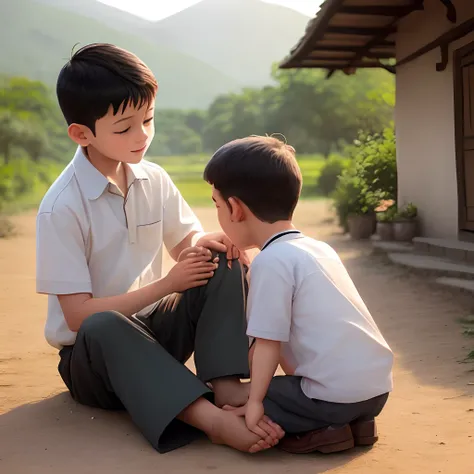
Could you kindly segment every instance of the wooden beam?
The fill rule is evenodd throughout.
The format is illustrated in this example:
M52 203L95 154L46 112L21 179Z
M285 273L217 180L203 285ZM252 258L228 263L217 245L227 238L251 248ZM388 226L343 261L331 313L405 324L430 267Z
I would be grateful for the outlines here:
M361 66L357 66L357 65L349 67L348 65L334 65L330 64L322 65L300 65L301 68L312 69L327 69L331 71L341 70L344 71L348 71L357 69L358 67L367 68L380 68L384 69L393 74L397 73L394 66L386 65L380 63L378 64L373 64Z
M355 54L358 52L358 48L346 49L340 50L328 49L321 47L322 48L315 49L306 57L309 59L313 59L320 58L325 59L329 57L328 55L321 55L318 53L325 53L323 52L332 53L340 53ZM395 51L380 51L376 52L368 51L364 53L363 57L370 58L386 59L390 59L395 58ZM331 59L352 59L352 57L331 57Z
M446 13L448 20L452 22L452 23L456 23L457 19L457 12L455 7L451 0L440 0L445 6L447 10L447 13Z
M306 59L300 62L305 67L315 67L325 69L331 69L333 68L338 69L343 69L349 67L349 61L345 60L334 60L335 62L331 60L327 60L317 59L313 60L309 59ZM372 60L370 61L359 61L353 64L351 67L376 68L381 67L381 62Z
M353 67L355 62L361 59L366 51L368 51L377 46L380 42L385 40L389 33L382 32L374 36L365 46L365 52L363 48L358 54L356 54L349 66ZM424 0L417 0L413 5L421 8L424 4ZM394 18L390 23L389 27L395 28L395 24L398 22L399 18Z
M365 46L338 45L317 45L313 47L312 52L322 51L339 52L346 52L350 53L357 52L361 49L365 49ZM379 51L388 54L392 51L388 50L386 51ZM376 47L377 48L381 47L378 44Z
M404 65L439 47L441 48L441 61L437 63L436 67L437 71L443 71L446 67L449 59L448 46L451 42L455 41L465 36L474 30L474 18L471 18L458 26L453 28L426 45L412 53L398 62L396 66L397 67Z
M326 32L330 34L352 35L369 36L377 36L382 35L385 37L391 34L396 32L396 28L391 25L387 27L361 27L335 26L331 26L326 29Z
M409 14L416 10L422 10L424 6L417 4L413 5L390 6L386 5L375 5L353 6L344 6L341 8L340 13L348 14L361 15L367 15L380 16L395 17L400 18Z
M339 11L345 0L334 0L323 3L319 13L310 23L308 28L304 36L296 48L291 52L289 57L279 66L282 68L289 68L297 60L303 57L311 51L312 44L323 36L326 28L334 15Z

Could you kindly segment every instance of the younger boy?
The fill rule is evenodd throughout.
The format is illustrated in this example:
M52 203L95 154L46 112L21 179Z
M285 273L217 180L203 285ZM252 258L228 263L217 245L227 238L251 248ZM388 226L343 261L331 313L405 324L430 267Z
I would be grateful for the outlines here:
M232 245L223 233L204 234L198 220L166 172L159 165L142 160L154 136L154 105L158 85L150 69L132 53L108 44L91 44L77 51L60 72L57 84L58 101L68 125L68 135L78 146L75 157L49 189L42 202L37 217L37 291L48 295L48 314L45 331L47 341L60 352L59 372L74 399L80 403L109 410L126 409L143 434L158 452L165 452L184 445L203 432L215 443L226 444L240 450L254 452L274 446L283 435L282 430L267 419L261 420L257 430L249 431L243 419L222 410L209 401L212 385L216 404L244 404L248 396L239 379L248 373L248 342L245 332L244 291L240 267L235 260L228 269L224 253L219 262L211 259L211 250L232 252ZM161 277L163 245L177 263L168 274ZM183 365L194 351L197 377Z
M247 334L255 340L251 352L251 384L248 404L233 411L243 416L252 431L264 414L279 424L288 434L280 443L281 448L292 453L335 452L350 448L357 444L374 444L377 438L374 418L379 415L392 389L392 373L393 355L336 252L328 245L304 235L292 225L292 216L300 195L302 179L293 148L272 137L250 137L229 142L215 153L205 169L204 177L213 187L213 198L221 227L239 249L258 247L261 251L251 264L247 314L248 323ZM287 375L273 378L279 363Z

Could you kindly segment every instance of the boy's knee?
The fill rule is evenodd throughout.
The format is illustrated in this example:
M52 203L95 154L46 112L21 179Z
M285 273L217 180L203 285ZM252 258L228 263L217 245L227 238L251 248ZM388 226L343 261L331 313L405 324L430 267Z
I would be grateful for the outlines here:
M118 325L122 325L125 321L125 318L122 314L115 311L103 311L105 312L96 313L87 318L81 325L80 331L88 335L94 335L104 333L108 333L110 329Z

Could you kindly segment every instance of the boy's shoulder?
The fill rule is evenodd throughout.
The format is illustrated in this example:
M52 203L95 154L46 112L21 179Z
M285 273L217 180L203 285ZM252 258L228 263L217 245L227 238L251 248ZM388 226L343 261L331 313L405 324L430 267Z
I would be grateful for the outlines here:
M280 269L287 271L291 271L297 267L304 267L306 272L311 272L311 269L319 268L319 261L326 258L337 259L339 258L335 250L327 243L305 236L299 238L273 243L258 254L254 259L252 263L252 268L265 268L269 271Z
M77 201L76 197L79 190L74 181L74 169L71 161L50 186L42 200L39 207L38 214L48 213L52 213L64 207L73 207Z

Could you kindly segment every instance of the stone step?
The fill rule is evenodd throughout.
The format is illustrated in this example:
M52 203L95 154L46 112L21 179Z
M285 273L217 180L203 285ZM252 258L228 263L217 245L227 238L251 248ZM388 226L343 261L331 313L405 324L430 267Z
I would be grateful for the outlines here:
M413 244L403 242L387 241L376 240L374 239L372 243L373 247L380 250L387 252L412 252L414 248Z
M454 275L461 275L467 278L474 278L474 265L470 265L466 263L453 261L444 258L421 254L401 252L393 252L388 254L389 259L393 262L413 269L438 272Z
M436 278L436 282L442 285L447 286L452 288L456 288L469 291L474 293L474 280L468 280L459 278L445 277Z
M428 255L439 257L442 257L461 262L474 263L474 242L461 241L456 239L445 239L435 238L417 237L413 239L415 251Z

